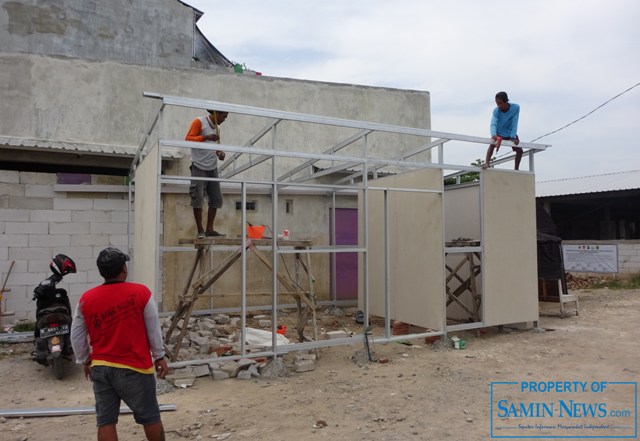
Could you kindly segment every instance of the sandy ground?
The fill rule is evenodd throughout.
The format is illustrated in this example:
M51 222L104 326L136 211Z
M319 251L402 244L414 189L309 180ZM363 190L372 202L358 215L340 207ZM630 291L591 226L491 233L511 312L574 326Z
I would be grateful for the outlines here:
M178 410L162 413L168 440L190 439L269 440L490 440L490 383L497 381L638 381L640 374L640 291L580 290L580 316L560 319L558 304L542 303L539 326L546 332L521 331L508 328L502 334L495 328L486 329L478 338L475 332L460 334L468 341L465 350L442 349L437 350L421 341L413 341L411 346L397 343L373 345L377 356L389 358L388 364L370 363L360 366L350 359L364 344L323 349L315 370L279 379L230 380L216 381L200 377L192 387L158 395L161 404L175 404ZM80 367L67 365L67 376L61 381L55 379L51 369L42 368L30 359L31 345L25 344L0 345L0 386L3 409L68 408L94 405L90 383L83 378ZM0 440L95 440L95 415L75 416L22 418L0 418ZM145 437L130 415L123 415L118 426L121 441L140 440Z

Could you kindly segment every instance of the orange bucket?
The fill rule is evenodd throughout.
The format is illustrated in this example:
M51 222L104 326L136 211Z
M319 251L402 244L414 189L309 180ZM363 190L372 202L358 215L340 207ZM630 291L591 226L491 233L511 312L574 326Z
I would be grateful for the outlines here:
M247 234L249 238L255 239L259 239L263 238L264 232L266 227L263 225L261 226L247 226Z
M277 334L284 335L286 335L286 325L281 325L277 326Z

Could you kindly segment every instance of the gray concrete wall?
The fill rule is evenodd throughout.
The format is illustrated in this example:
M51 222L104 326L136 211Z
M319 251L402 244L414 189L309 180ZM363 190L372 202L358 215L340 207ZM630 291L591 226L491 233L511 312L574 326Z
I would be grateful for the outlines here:
M6 287L12 290L4 294L1 304L2 311L14 311L16 315L2 318L2 323L10 323L20 319L34 320L36 303L32 300L33 290L38 283L51 275L48 265L52 257L59 253L66 254L76 262L78 273L67 275L59 286L68 291L72 305L76 304L81 294L88 289L102 282L96 266L96 258L100 250L110 245L126 250L128 225L128 192L77 192L71 193L56 191L56 174L10 171L2 170L0 174L0 283L7 281ZM12 261L15 266L8 273ZM89 190L91 186L80 186Z
M425 92L315 82L211 72L198 69L169 69L135 66L112 62L95 62L28 55L0 53L0 135L49 140L84 142L90 144L113 144L138 147L160 102L142 97L144 91L297 112L430 129L429 93ZM294 128L291 133L304 135L295 143L289 140L289 146L299 151L330 147L335 140L342 139L344 131L315 128ZM224 142L243 144L265 124L265 119L232 117L223 126ZM191 120L204 112L187 109L170 109L165 120L165 137L184 139ZM385 152L391 157L399 157L404 146L396 144L392 150Z
M24 0L16 1L0 0L0 52L27 53L97 60L110 60L141 65L176 67L188 67L192 65L194 30L194 15L192 9L175 0L49 0L45 2L36 0Z

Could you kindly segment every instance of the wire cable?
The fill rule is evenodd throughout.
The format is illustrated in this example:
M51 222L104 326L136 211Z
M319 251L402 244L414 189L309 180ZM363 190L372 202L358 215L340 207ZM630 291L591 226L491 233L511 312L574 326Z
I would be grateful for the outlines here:
M640 81L634 85L620 93L611 98L598 106L586 114L579 118L555 130L540 136L530 141L532 143L542 138L558 132L584 119L606 105L607 104L637 87L640 86Z
M532 143L540 139L558 132L584 119L592 114L609 103L623 95L629 92L640 85L640 81L634 85L614 96L598 106L589 112L577 119L557 129L540 136L528 142ZM499 156L496 154L496 159L503 157L511 153L510 152L506 152Z

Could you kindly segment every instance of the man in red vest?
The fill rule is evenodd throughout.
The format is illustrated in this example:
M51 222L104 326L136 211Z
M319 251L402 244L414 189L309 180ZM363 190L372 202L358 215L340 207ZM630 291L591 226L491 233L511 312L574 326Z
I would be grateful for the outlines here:
M95 398L99 441L118 440L116 427L118 420L121 400L132 410L135 421L143 426L147 441L164 441L165 437L157 400L155 374L162 379L168 373L157 307L152 294L145 285L126 282L128 272L127 263L130 257L117 248L109 247L100 252L97 261L98 270L106 282L85 292L81 297L76 309L71 331L71 339L77 363L83 365L86 378L92 381Z

